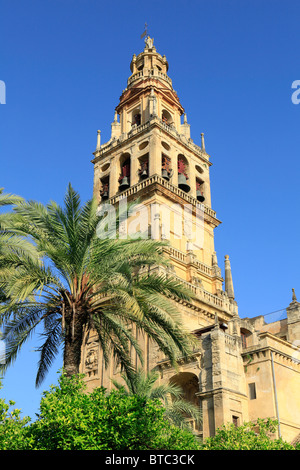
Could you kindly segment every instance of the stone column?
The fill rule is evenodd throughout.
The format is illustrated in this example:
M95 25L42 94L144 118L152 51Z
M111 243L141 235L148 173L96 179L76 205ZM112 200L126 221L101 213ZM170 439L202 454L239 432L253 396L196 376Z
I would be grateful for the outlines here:
M94 180L93 191L93 195L99 203L101 198L100 197L100 174L99 165L95 165L94 170Z
M176 149L172 149L170 157L171 158L171 162L172 174L171 182L174 186L178 186L178 166L177 157L177 153Z
M118 181L120 174L119 159L120 158L116 155L111 158L110 174L109 185L109 196L110 198L114 196L115 196L118 191L119 184Z
M139 165L139 161L136 154L132 148L131 150L131 160L130 181L130 186L132 186L138 183L139 179L138 173Z
M189 160L189 179L190 191L188 194L196 198L196 171L194 162L190 159Z

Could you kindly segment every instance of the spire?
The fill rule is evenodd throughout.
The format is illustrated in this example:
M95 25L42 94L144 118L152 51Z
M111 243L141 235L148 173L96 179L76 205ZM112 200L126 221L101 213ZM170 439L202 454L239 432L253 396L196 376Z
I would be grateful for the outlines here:
M292 290L292 294L293 292L292 299L293 302L298 300L297 299L295 292L295 290L293 287Z
M225 291L227 292L229 299L235 300L234 299L234 292L232 278L231 267L229 257L227 254L225 257Z

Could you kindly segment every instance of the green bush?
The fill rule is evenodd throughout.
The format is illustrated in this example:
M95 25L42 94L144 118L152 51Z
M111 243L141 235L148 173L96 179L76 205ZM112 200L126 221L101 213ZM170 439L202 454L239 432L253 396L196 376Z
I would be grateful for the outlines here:
M137 396L127 396L123 390L113 391L108 394L104 388L98 388L87 394L84 389L84 384L81 376L75 376L68 378L63 375L59 381L59 385L54 387L48 392L44 392L41 402L39 419L28 428L26 436L31 448L39 450L140 450L156 449L185 450L199 448L197 441L192 433L169 425L164 418L164 410L159 400L150 400Z
M249 422L237 427L233 424L225 426L225 425L218 429L215 436L210 438L207 438L201 447L204 450L295 450L295 448L290 444L280 439L273 438L277 428L277 421L269 419L265 420L259 418L256 423Z
M201 445L192 432L170 425L164 416L165 410L159 400L145 398L142 396L126 394L123 389L113 391L108 394L104 388L98 388L90 393L86 393L83 377L79 375L68 378L62 373L57 386L52 386L50 390L43 393L40 405L40 413L38 419L31 424L29 417L21 418L21 412L17 409L9 410L15 402L6 403L0 398L0 450L169 450L292 450L296 448L281 439L274 438L277 422L271 419L265 420L260 419L255 423L246 423L241 426L227 425L218 429L215 436L207 439ZM300 451L300 446L296 447Z
M26 426L30 421L30 417L21 418L21 410L17 409L10 410L10 408L14 406L15 402L11 401L7 404L4 399L0 398L0 450L22 450L27 448L28 442L26 436ZM0 383L0 389L2 388Z

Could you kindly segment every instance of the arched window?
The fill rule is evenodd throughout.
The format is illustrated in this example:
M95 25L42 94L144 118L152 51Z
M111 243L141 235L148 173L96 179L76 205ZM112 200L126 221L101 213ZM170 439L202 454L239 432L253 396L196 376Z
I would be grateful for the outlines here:
M172 116L167 110L163 110L162 113L162 119L163 123L164 123L170 126L172 123L173 125L173 120Z
M163 154L162 155L162 177L167 180L168 180L171 178L172 174L171 163L171 159L167 156Z
M132 118L131 122L133 127L134 125L139 126L141 123L141 113L139 108L136 108L132 113Z
M121 174L119 178L119 191L123 191L129 188L130 186L130 173L131 169L130 160L130 155L128 154L124 154L121 158L120 160Z
M204 183L200 178L196 178L196 197L199 202L204 202L205 199L204 194Z
M140 179L141 180L142 180L146 179L149 175L149 155L148 153L143 156L139 158L139 168L138 172Z
M244 328L241 328L240 331L240 335L242 344L242 348L247 348L250 344L251 340L251 336L252 336L251 332Z
M101 178L101 186L100 191L101 201L107 200L109 197L109 175L105 176L106 177Z

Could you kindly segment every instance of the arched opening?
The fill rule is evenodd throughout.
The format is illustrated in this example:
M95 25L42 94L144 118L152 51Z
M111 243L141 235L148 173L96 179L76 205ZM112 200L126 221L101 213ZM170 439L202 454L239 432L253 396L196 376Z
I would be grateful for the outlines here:
M164 109L162 112L162 119L163 123L164 123L170 126L172 123L173 125L173 120L172 116L168 111Z
M199 178L196 178L196 197L199 202L203 202L205 201L204 192L204 181Z
M169 180L170 179L172 175L171 160L169 157L164 154L162 154L162 177L167 180Z
M244 328L241 328L240 331L240 335L242 344L242 348L246 348L251 345L251 339L252 333L248 330Z
M170 379L170 383L181 387L182 391L182 398L187 401L191 403L198 408L200 407L200 402L198 396L196 395L199 391L199 384L198 377L194 373L188 372L180 372L174 376ZM188 415L186 419L191 422L193 429L199 429L199 428Z
M104 201L108 199L109 197L109 175L106 175L106 176L100 179L100 191L101 201Z
M184 155L180 154L178 156L178 187L184 191L185 192L189 192L190 190L190 186L188 182L189 178L189 169L188 162Z
M119 191L123 191L129 188L130 186L130 173L131 169L130 160L130 155L128 154L124 154L120 159L120 167L121 173L119 179Z
M139 169L138 171L139 177L141 181L149 177L149 153L148 153L139 158Z
M133 110L132 114L132 118L131 123L132 121L132 126L139 126L141 123L141 115L140 110L141 109L137 108Z

